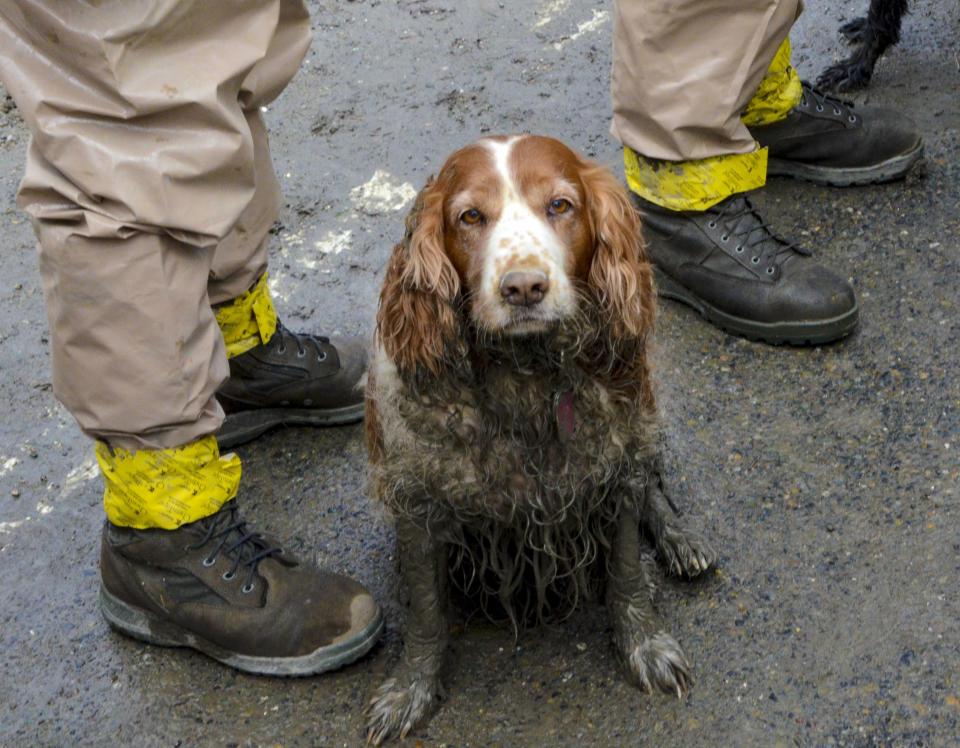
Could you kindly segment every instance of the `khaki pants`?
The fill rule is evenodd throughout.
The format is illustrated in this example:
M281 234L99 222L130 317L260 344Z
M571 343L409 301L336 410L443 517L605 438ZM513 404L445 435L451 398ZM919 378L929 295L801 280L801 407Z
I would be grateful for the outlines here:
M267 234L279 211L280 197L258 108L276 97L297 70L310 42L309 19L301 0L255 0L218 3L201 0L109 0L96 4L34 0L13 0L0 6L0 76L30 126L31 140L18 202L31 217L39 242L40 269L50 323L54 391L89 436L128 450L174 448L217 430L223 415L213 393L229 373L224 343L211 306L244 294L264 272L267 262Z
M753 152L757 146L740 118L766 74L777 51L803 7L799 0L615 0L612 79L611 83L613 116L611 131L620 142L645 158L684 161Z

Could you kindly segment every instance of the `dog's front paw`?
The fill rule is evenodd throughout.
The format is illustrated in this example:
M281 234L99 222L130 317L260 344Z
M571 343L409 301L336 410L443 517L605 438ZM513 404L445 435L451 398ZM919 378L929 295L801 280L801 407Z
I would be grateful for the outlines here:
M849 92L858 90L867 86L872 76L873 69L869 62L866 58L852 57L826 69L817 80L817 87L826 91L843 92Z
M666 632L660 631L636 645L630 654L627 663L631 676L639 687L651 693L657 688L667 693L674 694L679 698L693 683L689 664L681 648L674 638Z
M674 526L666 526L656 540L658 556L665 567L674 575L692 578L704 572L716 563L719 554L711 543L699 533L687 527Z
M377 746L385 740L397 736L404 737L427 716L434 701L438 696L438 684L435 679L428 676L401 676L390 678L381 684L369 701L365 711L367 726L366 743Z

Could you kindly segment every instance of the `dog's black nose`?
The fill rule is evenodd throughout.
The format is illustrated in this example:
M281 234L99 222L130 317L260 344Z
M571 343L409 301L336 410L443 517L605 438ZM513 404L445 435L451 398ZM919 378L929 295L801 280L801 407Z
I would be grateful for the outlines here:
M548 276L544 272L537 270L514 270L506 273L502 278L500 284L500 290L503 300L514 306L532 306L542 301L550 286Z

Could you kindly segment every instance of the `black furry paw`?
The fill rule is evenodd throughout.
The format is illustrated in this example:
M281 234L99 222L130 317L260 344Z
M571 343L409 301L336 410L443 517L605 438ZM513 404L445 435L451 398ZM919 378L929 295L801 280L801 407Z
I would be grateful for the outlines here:
M670 694L675 694L679 699L693 684L689 664L681 648L674 638L662 630L634 647L628 658L627 666L632 678L639 687L650 693L656 688Z
M866 61L856 62L845 60L826 69L817 80L816 87L826 91L846 92L858 90L867 86L872 76L873 69Z
M397 736L404 737L415 727L421 723L431 710L434 701L438 696L438 685L435 679L426 676L416 677L399 676L390 678L380 685L369 701L364 713L367 723L366 744L379 746L383 741Z
M676 527L667 527L656 540L658 558L671 574L682 577L693 578L704 572L717 562L718 552L708 540L698 533L688 528Z
M843 25L839 28L839 32L849 44L864 42L868 26L868 21L867 17L862 17L853 20Z

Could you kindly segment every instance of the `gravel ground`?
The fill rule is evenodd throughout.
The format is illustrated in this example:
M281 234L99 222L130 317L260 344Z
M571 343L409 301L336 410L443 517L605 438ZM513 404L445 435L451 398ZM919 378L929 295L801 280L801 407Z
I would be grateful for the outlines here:
M445 698L431 721L402 746L658 745L667 746L948 746L960 742L960 496L960 322L957 280L960 274L959 16L955 1L915 3L900 44L880 62L871 87L854 100L907 110L925 137L927 162L902 183L838 190L774 179L756 198L776 227L851 279L861 300L862 322L856 334L841 344L815 349L775 348L731 338L670 301L662 304L654 356L664 421L691 490L686 506L706 524L722 551L717 570L693 585L665 580L657 604L692 660L697 684L684 699L642 695L617 670L603 609L589 606L566 623L513 636L471 621L453 641ZM246 513L325 565L353 574L372 588L388 614L387 634L369 657L335 674L280 681L238 674L189 651L158 649L110 633L95 604L101 487L89 444L51 393L46 320L36 274L32 231L13 201L28 137L16 110L0 89L0 215L5 271L0 294L0 400L8 410L0 429L0 586L6 592L0 623L0 736L2 745L362 745L362 704L400 656L403 613L396 601L391 526L366 497L361 428L280 430L238 450L244 460ZM300 74L266 114L286 202L276 230L271 288L289 326L332 333L369 333L385 263L413 194L452 150L484 133L530 131L557 136L621 173L619 148L608 134L611 8L579 0L311 2L316 39ZM835 27L865 9L867 0L812 1L792 36L795 66L810 79L843 52Z

